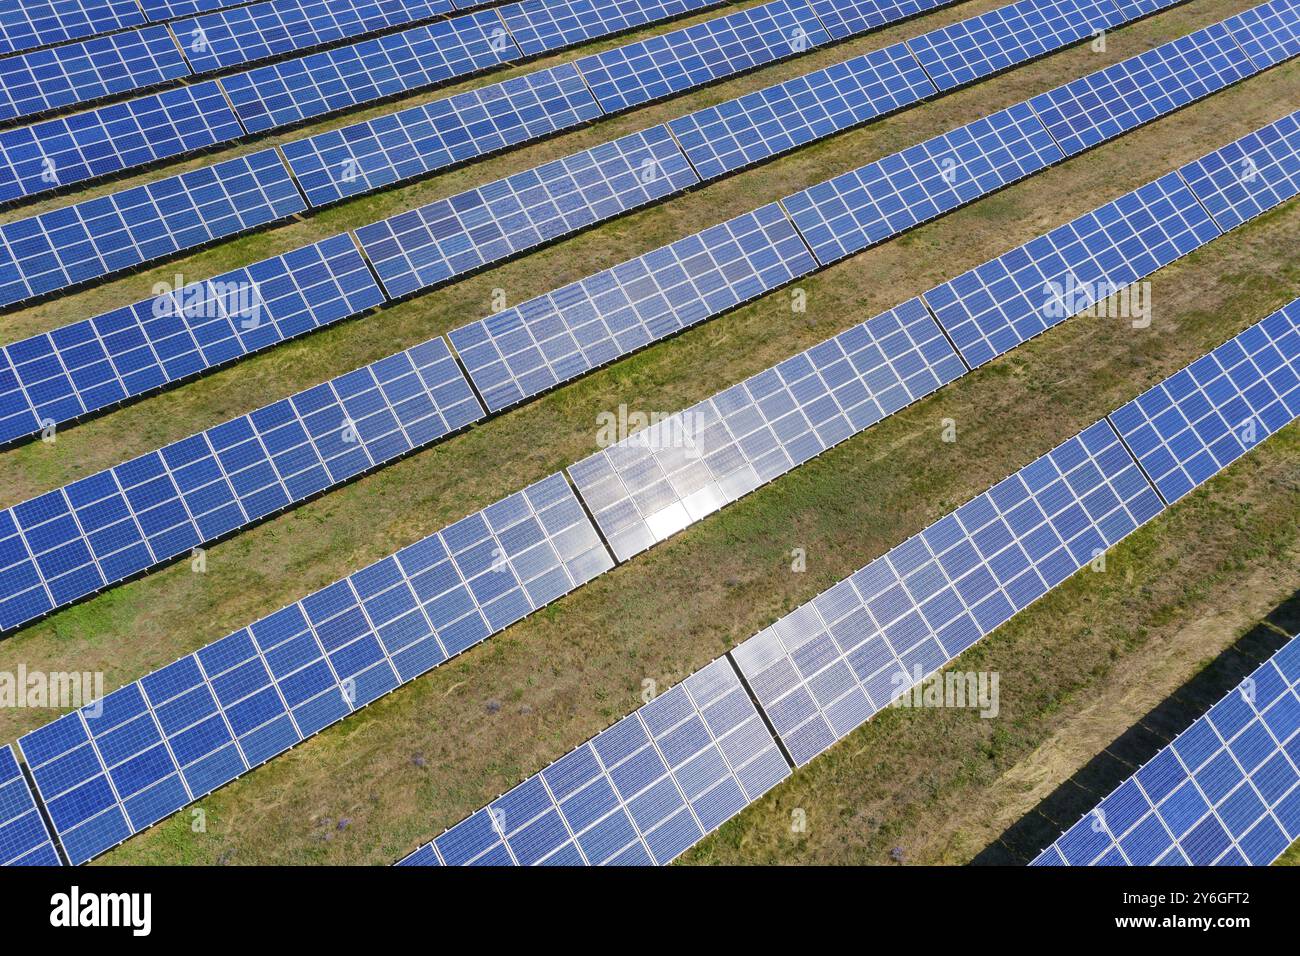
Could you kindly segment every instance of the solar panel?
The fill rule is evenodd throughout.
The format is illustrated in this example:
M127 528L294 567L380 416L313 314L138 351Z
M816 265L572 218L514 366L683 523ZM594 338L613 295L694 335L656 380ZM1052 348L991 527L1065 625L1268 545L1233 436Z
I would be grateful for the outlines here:
M1124 16L1126 20L1133 19L1167 8L1176 4L1180 0L1115 0L1116 5Z
M0 121L33 115L130 91L153 86L188 75L190 71L166 26L154 26L0 59Z
M1254 66L1221 22L1169 42L1030 99L1032 107L1066 155L1072 155L1212 93L1257 71Z
M1124 18L1112 0L1022 0L907 40L907 44L940 90L950 90L1082 39L1121 22Z
M145 20L134 0L89 0L85 2L68 3L57 0L25 0L21 3L6 4L0 11L0 54L18 52L89 37L142 24Z
M1300 637L1294 637L1046 849L1030 865L1251 865L1269 865L1300 837L1300 736Z
M803 52L829 39L806 0L772 0L768 3L586 57L577 61L577 66L602 108L608 114Z
M1292 0L1272 0L1227 19L1225 23L1233 36L1261 70L1300 54L1300 7Z
M488 407L495 412L780 286L817 266L778 204L770 204L452 332L448 335Z
M22 737L19 743L70 860L79 864L261 763L606 570L612 563L561 474L533 485L107 696L101 702L71 713Z
M270 149L0 225L0 306L5 306L107 276L134 266L292 215L307 207L275 150Z
M385 299L350 236L344 234L199 282L166 291L156 297L0 347L0 368L11 370L0 393L0 442L9 441L108 407L309 331L338 321L380 304Z
M1160 511L1163 505L1104 419L1049 452L738 646L731 655L797 765L802 766L1094 558Z
M0 628L11 628L184 553L442 437L482 417L482 411L443 339L434 339L257 410L0 512Z
M697 184L699 180L664 125L609 141L593 148L359 228L355 233L390 296L398 297L493 262Z
M1021 103L784 198L781 202L822 265L859 251L1044 168L1064 158L1027 103Z
M1221 233L1176 173L1170 173L922 294L971 368L977 367L1186 254Z
M24 127L0 131L0 202L35 195L240 138L245 134L215 81L189 85Z
M262 132L473 73L518 58L519 52L494 10L443 21L223 77L221 82L239 117L250 133Z
M937 92L904 44L899 43L672 120L668 125L693 165L705 180L752 164L914 103Z
M790 770L726 659L718 659L405 858L404 865L665 865L791 774Z
M1111 414L1112 421L1167 502L1179 500L1300 414L1300 299L1253 326Z
M245 4L249 0L139 0L139 4L150 22L159 22Z
M624 561L785 473L965 373L966 369L918 297L913 298L698 404L638 432L569 467L569 475L617 558Z
M811 6L832 39L839 40L865 33L886 24L950 5L956 0L812 0Z
M567 63L387 115L285 144L284 156L313 203L318 206L440 169L596 118L602 114L576 70Z
M1219 225L1226 231L1296 195L1300 190L1300 110L1241 138L1183 167L1179 171L1191 190L1209 211Z
M503 6L500 14L512 36L526 55L533 56L624 31L634 27L678 17L686 13L716 6L724 0L648 0L632 3L603 0L525 0Z
M24 777L11 747L5 744L0 750L0 866L28 865L39 866L58 866L62 865L28 783Z

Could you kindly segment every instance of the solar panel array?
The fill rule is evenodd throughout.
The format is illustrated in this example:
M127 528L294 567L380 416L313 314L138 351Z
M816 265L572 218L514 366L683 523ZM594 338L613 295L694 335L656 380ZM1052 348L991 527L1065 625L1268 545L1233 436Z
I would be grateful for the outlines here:
M0 746L0 866L24 865L41 866L57 866L62 865L28 783L10 745Z
M1180 173L1192 191L1225 231L1289 199L1300 186L1300 113L1294 113L1273 123L1181 168Z
M831 39L839 40L875 29L885 24L950 5L953 0L812 0L811 5Z
M154 26L0 59L0 121L38 114L75 104L153 86L188 75L190 71L166 26Z
M640 25L661 21L719 5L724 0L650 0L634 3L602 3L597 0L524 0L503 6L499 12L510 33L525 55L532 56L560 49L627 30Z
M1300 639L1299 635L1288 642L1037 857L1031 866L1269 865L1300 837L1300 676Z
M1233 16L1225 21L1232 35L1257 65L1263 69L1300 54L1300 15L1292 0L1272 0Z
M1062 154L1027 103L1014 106L782 199L782 204L823 265L852 254L1062 160Z
M449 338L490 410L499 411L634 350L765 293L815 269L817 265L777 203L768 205L449 333Z
M349 235L340 235L183 288L171 289L138 303L0 347L0 367L5 373L0 391L0 442L6 442L102 409L314 329L357 314L381 303L385 298Z
M244 4L250 0L139 0L140 7L151 22L165 21Z
M357 229L356 236L391 297L397 297L474 269L684 189L700 181L664 125L642 131Z
M244 132L215 80L104 106L97 109L0 132L0 202L30 196L242 138Z
M143 263L278 220L306 209L305 201L273 148L0 225L0 306L6 306L107 276Z
M613 564L562 476L554 475L113 693L22 737L19 744L62 844L73 864L84 862L153 823L608 569Z
M401 862L408 865L665 865L791 774L789 769L728 661L719 659L516 787Z
M265 407L0 512L0 577L5 597L0 602L0 628L10 628L190 550L448 434L481 417L482 410L442 339L435 339Z
M626 560L964 374L966 368L918 298L914 298L684 411L668 417L571 466L568 473L618 560Z
M1175 502L1300 415L1300 301L1278 312L1147 391L1111 415L1117 429L1167 502Z
M134 0L91 0L69 4L60 0L25 0L21 3L7 4L0 12L0 54L19 52L85 38L143 24L144 16Z

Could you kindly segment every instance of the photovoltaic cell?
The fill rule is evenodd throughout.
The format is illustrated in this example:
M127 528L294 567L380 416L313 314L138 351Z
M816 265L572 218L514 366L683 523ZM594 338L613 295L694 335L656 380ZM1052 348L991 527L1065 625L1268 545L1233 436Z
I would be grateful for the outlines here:
M195 73L200 74L258 61L424 20L451 11L449 0L351 0L347 4L332 0L269 0L173 23L172 27Z
M223 237L248 230L304 210L306 205L275 150L270 149L0 225L0 306L9 305L106 276Z
M1265 69L1300 53L1300 5L1293 0L1272 0L1234 16L1225 21L1230 32L1260 69Z
M434 339L280 401L0 512L0 628L9 629L224 535L439 438L481 417L482 410L442 339Z
M1221 233L1176 172L1169 174L922 294L970 366L977 367L1186 254Z
M777 287L814 269L816 264L778 205L770 204L452 332L448 335L491 411L500 410Z
M668 125L702 178L711 178L758 162L919 101L937 92L904 44L899 43L669 121Z
M596 118L602 113L572 64L546 69L283 145L285 157L313 204L317 206L447 167Z
M499 12L512 36L525 54L530 56L560 49L650 23L658 22L717 5L724 0L569 0L524 0L503 6Z
M791 771L727 660L720 658L402 860L402 865L665 865L788 776Z
M1116 0L1116 5L1124 15L1126 19L1134 19L1174 5L1180 0Z
M396 297L456 276L694 185L700 181L665 128L660 125L357 229L355 233L390 296Z
M1027 104L1021 103L782 199L783 205L822 265L836 261L1062 160L1062 154Z
M5 744L0 750L0 866L28 865L37 866L57 866L62 865L28 783L24 777L11 747Z
M1225 231L1300 193L1300 112L1295 112L1183 167L1179 171L1191 190Z
M220 81L249 133L261 132L470 74L520 57L519 51L493 10L439 22L223 77Z
M956 0L812 0L811 6L832 39L839 40L858 35L887 24L928 11L951 5Z
M213 11L247 3L249 0L139 0L139 4L150 22L159 22Z
M1113 422L1166 501L1175 502L1300 415L1300 299L1253 326L1111 414Z
M143 24L144 18L134 0L87 0L70 3L65 0L24 0L6 5L0 11L0 54L7 54L85 38Z
M130 169L242 137L244 133L215 80L191 86L185 86L22 127L0 131L0 201L17 199Z
M1300 837L1300 653L1300 637L1294 637L1030 863L1033 865L1269 865Z
M604 111L610 113L656 99L764 64L803 52L829 40L806 0L774 0L768 3L579 59L576 64Z
M737 647L731 654L793 759L802 766L1094 558L1161 510L1162 503L1104 419L1051 451Z
M562 476L555 474L174 663L22 737L19 743L71 861L81 863L286 749L606 570L612 563Z
M905 41L939 89L950 90L1092 35L1099 30L1116 25L1124 19L1113 0L1023 0Z
M1030 104L1066 155L1072 155L1221 89L1257 71L1221 22L1161 45L1129 59L1090 74L1030 99Z
M134 90L153 86L188 75L190 71L166 27L154 26L0 59L0 120L33 115Z
M132 305L0 347L0 380L0 442L13 440L129 399L380 304L385 299L350 236L345 233L210 279L175 289Z
M569 467L571 479L619 561L632 557L962 375L966 369L918 297L866 321L692 407L640 431Z

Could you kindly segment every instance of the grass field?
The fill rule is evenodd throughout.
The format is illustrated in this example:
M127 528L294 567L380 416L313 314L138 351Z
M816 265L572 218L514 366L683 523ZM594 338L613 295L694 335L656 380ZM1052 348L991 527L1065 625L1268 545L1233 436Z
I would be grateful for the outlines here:
M668 686L1150 385L1293 298L1300 287L1300 202L1293 201L1152 276L1153 324L1140 331L1119 320L1077 317L737 503L202 801L204 833L188 809L102 858L105 863L389 863L639 705L643 680ZM803 281L808 311L794 312L787 289L669 340L211 548L203 575L181 562L53 616L0 643L0 669L102 670L109 688L136 678L590 453L600 412L625 404L642 412L677 410L1286 113L1300 98L1300 63L1293 61ZM1294 424L1112 551L1104 573L1082 572L962 657L955 667L1001 673L1001 716L987 721L966 710L893 711L878 717L688 854L691 863L968 862L1300 586L1300 428ZM1249 1L1196 0L1110 34L1104 53L1078 46L632 215L480 275L274 350L27 446L4 452L0 504L12 504L487 314L493 288L515 303L1250 7ZM5 342L141 298L158 279L207 276L999 5L979 0L403 188L395 189L6 317ZM50 720L48 711L0 711L0 742ZM790 551L806 549L807 572L791 572ZM940 441L942 419L956 421L958 441ZM807 832L791 833L792 810L806 812ZM31 205L6 219L68 201Z

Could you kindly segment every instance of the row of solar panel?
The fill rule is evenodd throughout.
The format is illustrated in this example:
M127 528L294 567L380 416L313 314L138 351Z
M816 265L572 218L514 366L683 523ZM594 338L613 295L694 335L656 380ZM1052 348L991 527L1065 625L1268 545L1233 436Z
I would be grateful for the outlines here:
M1300 834L1300 718L1300 637L1295 636L1031 862L1034 866L1093 865L1270 865Z
M1120 437L1130 408L1175 394L1163 437L1181 443L1187 420L1213 423L1182 449L1190 461L1229 435L1239 438L1250 420L1259 425L1247 448L1300 416L1300 299L1295 301L1010 476L755 635L672 690L559 760L400 861L401 865L666 864L755 799L744 787L746 762L774 741L748 699L752 695L795 766L804 765L1163 510L1166 506ZM1299 643L1277 657L1278 668L1258 671L1248 700L1231 696L1175 745L1183 766L1153 760L1145 793L1128 783L1059 841L1067 860L1085 862L1138 851L1151 863L1180 838L1191 863L1268 863L1300 835L1300 696ZM731 760L713 724L696 698L700 684L737 696L721 731L754 721L754 738ZM765 792L790 773L790 765L773 760L760 788ZM622 763L637 753L646 773ZM1149 810L1170 793L1167 813ZM1225 467L1235 454L1204 474L1202 482ZM1172 849L1160 862L1182 861Z
M314 271L315 283L306 291L285 275L289 261L272 261L269 302L249 292L261 286L252 275L183 290L148 305L70 327L66 336L37 337L3 353L12 366L4 393L4 420L31 428L37 410L69 416L116 401L163 378L184 376L212 361L233 358L282 334L300 332L334 314L375 303L381 297L355 251L340 238L310 249L304 265ZM1220 233L1177 172L1075 222L929 292L924 297L973 367ZM171 486L166 509L152 498L121 505L114 521L125 521L133 508L150 510L141 535L97 543L97 534L63 518L70 505L57 508L59 534L37 531L51 516L31 502L12 510L13 556L0 567L0 626L13 627L239 527L436 438L482 415L476 401L473 414L431 431L421 409L420 432L395 430L389 409L380 417L383 454L355 452L342 464L301 474L270 465L277 448L239 459L236 475L206 477L202 494L214 494L207 482L219 479L227 492L202 508L190 504L194 521L180 530L174 520L160 527L152 515L184 511L175 500L186 485ZM588 344L584 356L597 365L672 330L661 315L703 319L816 269L798 233L775 204L669 246L670 256L646 257L660 272L619 267L586 300L606 304L640 285L650 289L622 310L642 323L595 324L558 341ZM1292 116L1237 144L1253 175L1242 185L1239 164L1190 168L1187 174L1206 203L1241 208L1238 217L1275 203L1299 187L1294 167L1300 136ZM593 485L591 506L619 558L625 558L685 524L702 503L613 501ZM741 475L716 474L708 481L714 508L772 477L771 468L791 467L843 437L844 422L868 416L886 400L874 399L819 436L801 436L802 448L776 451ZM421 350L447 348L437 339L338 379L332 388L350 396L357 378L385 383L394 367L403 373L425 362ZM482 343L453 332L452 342L492 408L504 404L483 376ZM511 355L533 350L535 368L583 371L551 344L523 340ZM225 448L229 432L258 431L229 422L180 443ZM256 500L235 504L228 489L246 485L257 474ZM518 381L535 392L546 386L528 369ZM1052 308L1043 308L1042 289L1060 289ZM80 356L74 377L63 354ZM662 314L646 314L658 294ZM331 282L327 261L345 278ZM732 448L717 457L734 465ZM20 540L36 533L39 547ZM108 484L132 486L120 476ZM548 301L574 301L556 293ZM542 355L560 360L543 366Z
M175 665L190 675L177 687L160 672L127 689L129 720L111 707L73 713L22 739L21 746L69 857L79 863L291 743L347 712L349 701L373 699L390 684L389 670L406 679L457 653L614 564L596 531L610 522L591 489L599 479L589 461L570 468L570 477L596 518L592 523L562 475L547 478L545 502L534 501L532 513L563 501L565 520L529 522L515 495L197 653L197 662ZM873 422L871 400L886 413L962 372L933 319L913 301L710 400L736 442L729 456L764 466L765 446L786 448L796 463L816 452L798 434L822 424L827 445ZM1041 578L1062 574L1069 560L1090 560L1093 548L1107 544L1163 505L1136 467L1115 469L1119 440L1091 431L1053 459L1070 480L1064 485L1041 481L1041 463L1029 487L1052 515L1060 545L1042 553ZM1221 380L1240 383L1260 421L1252 426L1252 443L1281 425L1284 411L1300 412L1300 338L1275 324L1300 319L1300 306L1263 324L1283 362L1243 335L1254 364L1231 363ZM72 498L47 500L46 517L65 506L103 527L121 500L104 479ZM616 472L628 451L650 450L665 465L695 456L695 431L682 440L655 443L643 432L602 454ZM1007 610L1008 604L977 590L975 578L960 593L970 598L975 622L985 626ZM980 542L996 543L1001 532L980 506L969 506L960 519L984 530ZM1052 540L1022 524L1032 511L1007 505L1007 523L1026 532L1027 549ZM1007 577L1010 601L1032 600L1034 578ZM1203 422L1203 408L1191 417L1197 439L1218 447L1222 438ZM1014 555L988 554L995 575L1017 575ZM195 474L174 473L190 492L228 459ZM710 502L681 480L669 492L697 505ZM713 469L728 456L707 438L701 447ZM673 845L650 840L651 825L639 838L655 859ZM1083 511L1052 505L1066 490L1083 500ZM954 623L943 632L950 643L969 633L969 623ZM1236 412L1217 384L1209 385L1221 409ZM1178 454L1193 460L1188 440L1171 436ZM183 692L175 721L160 709ZM837 428L827 410L841 408L848 426ZM1251 368L1267 379L1263 387L1244 373ZM56 517L46 523L52 531L70 523ZM1117 412L1116 424L1141 440ZM1106 481L1097 481L1096 468L1112 469ZM633 507L656 496L634 495ZM719 424L700 415L703 430ZM831 395L808 385L830 384ZM705 807L692 805L696 823ZM743 479L728 486L736 497ZM809 363L825 363L809 375ZM771 426L754 426L763 415Z

